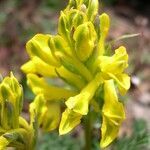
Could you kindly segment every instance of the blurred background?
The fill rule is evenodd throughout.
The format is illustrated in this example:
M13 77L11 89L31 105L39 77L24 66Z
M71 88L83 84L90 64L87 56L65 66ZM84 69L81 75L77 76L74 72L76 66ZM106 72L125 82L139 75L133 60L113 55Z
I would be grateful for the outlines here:
M132 78L132 85L130 90L124 99L126 104L126 110L127 118L122 127L119 134L119 137L108 150L141 150L142 148L145 150L150 150L150 1L146 0L101 0L100 11L108 13L111 17L111 27L108 40L116 39L127 34L135 34L139 33L139 36L120 40L115 43L114 48L118 47L120 45L125 45L129 54L129 67L128 71ZM57 30L58 17L61 9L65 7L68 1L66 0L0 0L0 73L4 76L9 74L11 69L23 85L25 94L25 102L23 115L27 115L29 103L33 100L33 95L26 85L26 79L20 70L20 66L27 61L28 57L25 50L25 43L37 33L47 33L54 34ZM84 143L82 133L78 134L83 128L79 126L73 133L62 137L58 136L57 131L50 134L40 135L38 150L81 150ZM95 129L93 133L93 150L99 150L99 142L97 137L99 132L95 124Z

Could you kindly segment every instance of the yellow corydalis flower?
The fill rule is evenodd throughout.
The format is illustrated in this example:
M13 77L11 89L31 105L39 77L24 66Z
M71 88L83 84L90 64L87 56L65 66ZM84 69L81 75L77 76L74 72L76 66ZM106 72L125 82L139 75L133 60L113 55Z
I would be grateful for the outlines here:
M80 113L77 113L68 108L63 112L62 116L61 121L59 128L59 134L61 135L65 134L69 132L75 127L79 124L80 124L82 116Z
M110 26L110 20L109 16L105 13L103 13L103 14L99 16L100 22L100 28L99 26L100 30L100 36L98 44L98 55L103 55L105 51L105 41L108 34L108 33Z
M77 27L74 33L73 38L75 41L75 49L77 53L78 57L81 61L86 61L88 59L92 52L95 45L96 36L96 32L92 23L91 22L87 22L87 23L82 24ZM85 54L86 52L86 56Z
M28 80L27 83L31 89L32 89L33 93L37 95L42 93L44 95L45 99L50 100L56 100L65 99L76 94L77 93L70 90L63 88L58 87L51 85L50 85L45 81L47 80L41 77L36 76L38 75L32 74L28 74L27 76Z
M98 73L94 79L86 86L85 86L79 94L73 97L70 97L65 103L68 108L63 112L62 117L60 124L59 131L60 135L68 133L70 131L81 122L82 115L87 115L88 113L89 106L90 102L93 98L97 89L99 86L103 81L101 77L101 73Z
M115 80L117 82L119 90L122 95L125 94L128 89L129 89L130 85L130 77L126 74L122 72L128 67L128 57L125 47L122 46L120 47L119 48L115 50L115 54L112 56L111 57L107 56L100 56L99 58L100 64L99 62L99 67L104 74L104 78L108 79L110 78L111 80L111 78Z
M122 103L118 101L117 91L123 95L126 93L130 86L130 77L124 72L128 65L128 55L124 46L122 46L115 50L115 54L112 56L107 56L106 50L107 38L110 26L110 17L105 13L98 15L98 0L70 0L68 5L64 11L61 11L58 24L58 32L54 35L49 35L37 34L28 42L26 47L30 58L28 62L24 64L21 68L27 75L27 83L37 97L31 105L32 116L39 115L39 125L47 126L50 131L58 127L58 121L60 118L59 131L60 135L68 133L80 123L82 118L90 111L96 111L93 109L88 109L96 106L99 110L95 112L102 114L101 141L100 143L101 147L107 147L117 136L120 125L125 118L124 109ZM60 110L61 106L60 101L63 101L66 107L61 117L56 108L56 114L54 114L51 103L56 103ZM103 94L98 90L102 86L104 93L104 97L99 96ZM51 114L46 113L50 115L44 115L48 108L51 108ZM46 125L41 121L47 118L47 120L53 119L51 122L47 121ZM96 15L99 20L99 25L95 24ZM60 79L62 80L61 84L56 84ZM118 90L115 89L114 82L118 84L115 85ZM104 103L102 108L99 103ZM39 108L40 102L43 108ZM32 113L36 111L36 114Z
M122 122L125 118L125 114L123 105L122 103L118 101L118 99L115 88L113 80L109 80L104 82L104 104L102 110L102 121L103 119L101 130L101 140L100 145L101 147L105 147L111 143L117 136L120 126Z
M75 112L76 112L83 115L87 115L88 113L88 109L90 101L94 96L96 91L99 86L103 81L101 77L101 73L98 73L95 78L84 87L80 93L80 94L77 95L73 97L70 97L65 103L67 107Z

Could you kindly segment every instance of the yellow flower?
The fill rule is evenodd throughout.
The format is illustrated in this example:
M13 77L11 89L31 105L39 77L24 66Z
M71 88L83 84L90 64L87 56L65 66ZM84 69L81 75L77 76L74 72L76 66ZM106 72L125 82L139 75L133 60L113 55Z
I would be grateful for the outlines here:
M34 94L38 95L39 94L43 94L46 100L58 100L65 99L76 94L76 92L66 89L51 85L49 85L43 77L38 77L37 75L33 74L28 74L27 77L27 82L29 86L32 90Z
M126 93L126 92L130 87L130 77L126 74L122 72L128 67L128 55L127 55L125 47L122 46L120 47L119 48L115 50L115 54L114 55L109 57L110 56L100 56L99 59L100 63L99 61L99 67L104 74L103 75L106 80L109 79L113 79L117 82L119 90L122 95Z
M104 104L102 110L102 121L101 134L101 138L100 145L101 147L105 147L107 146L117 137L119 129L121 125L121 124L125 118L125 114L123 104L120 102L118 100L114 84L113 80L107 80L109 81L105 81L104 86Z
M57 75L55 71L55 67L52 66L48 64L39 58L40 57L35 56L32 58L33 59L24 64L21 68L22 71L27 74L29 73L33 73L41 75L47 77L56 77ZM47 70L51 70L52 71L47 71Z
M11 73L10 77L5 77L1 84L0 85L0 101L1 109L0 111L1 115L0 120L2 128L7 129L18 128L19 126L19 116L21 112L22 108L23 98L23 93L22 88L18 82L17 80L12 73Z
M99 26L100 30L100 36L98 44L98 55L103 55L105 52L105 41L108 34L108 33L110 26L110 21L109 16L105 13L103 13L103 14L99 16L100 22L100 28Z
M73 97L70 97L65 103L69 109L73 110L73 111L83 115L87 115L88 111L89 103L92 99L94 96L96 91L100 84L102 84L103 80L101 76L101 73L98 73L94 79L85 86L81 92L79 92L81 93Z
M60 65L59 63L54 56L53 56L49 46L48 43L51 37L50 35L38 34L36 35L32 38L32 39L27 42L26 47L28 53L31 59L35 57L36 56L40 58L41 60L50 65L58 66Z
M99 85L103 83L103 80L101 76L101 73L98 73L94 79L86 86L83 89L79 94L73 97L70 97L65 103L67 107L65 111L63 113L59 129L60 129L59 131L61 135L64 134L68 133L70 131L80 123L80 119L81 119L83 115L87 115L90 102L94 96L96 91L99 86ZM72 121L74 117L75 122L72 122Z
M27 63L23 65L21 69L27 74L27 83L32 90L36 97L34 101L30 106L30 110L32 118L31 122L35 121L36 116L40 127L40 125L46 130L52 130L57 128L60 117L60 106L61 108L60 100L63 100L66 106L61 118L59 128L59 134L62 135L68 133L80 123L83 116L88 115L89 110L93 112L96 107L96 112L102 114L102 125L101 129L102 133L100 145L101 147L105 147L111 143L116 137L120 126L125 117L123 105L118 99L114 84L116 83L120 93L124 95L130 86L130 78L127 74L123 73L128 66L128 55L125 48L122 46L115 50L115 54L112 56L106 56L106 40L110 26L110 19L108 15L104 13L99 16L99 24L95 19L98 14L98 0L70 0L66 9L60 13L58 27L58 33L55 35L49 35L37 34L28 42L26 46L30 59ZM60 86L52 83L48 83L49 78L58 82L60 78L65 82ZM100 102L102 104L104 99L104 105L100 107ZM104 92L104 97L100 95Z
M8 145L9 145L10 141L5 138L2 136L0 136L0 150L5 150Z
M86 61L92 53L94 48L96 39L97 37L96 32L92 23L91 22L87 22L82 24L77 27L74 33L73 38L75 41L75 48L78 58L82 61Z
M0 150L4 150L5 149L9 146L9 147L13 147L17 149L19 149L21 144L21 146L24 150L24 148L31 149L31 147L34 147L34 144L32 143L34 139L34 129L30 127L30 126L24 118L20 116L22 108L23 102L23 91L21 86L17 80L14 76L12 72L10 75L10 77L5 77L0 84ZM29 140L30 138L30 142Z
M69 132L75 127L79 124L80 124L82 116L82 115L73 111L68 108L63 112L59 128L59 134L61 135L65 134Z
M47 131L49 131L53 130L58 127L59 122L60 118L60 105L58 103L54 102L50 101L52 102L47 102L44 97L44 96L40 94L41 95L37 95L35 99L30 105L30 110L31 124L35 122L36 122L37 119L38 126L42 126L43 129Z

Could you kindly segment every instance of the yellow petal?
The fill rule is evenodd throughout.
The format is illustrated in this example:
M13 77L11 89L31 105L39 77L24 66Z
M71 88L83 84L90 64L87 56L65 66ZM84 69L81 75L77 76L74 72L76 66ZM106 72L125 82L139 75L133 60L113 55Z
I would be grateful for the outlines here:
M63 113L62 116L59 128L59 134L61 135L65 134L69 132L75 127L79 124L80 124L82 116L82 115L72 111L73 110L71 110L67 108Z
M66 9L65 11L61 12L60 19L59 17L58 29L59 35L61 35L69 44L70 46L72 43L70 36L70 32L72 29L72 31L76 29L79 25L85 23L83 22L87 22L87 18L86 14L79 10L75 9L69 9L69 11Z
M85 85L85 81L80 77L82 76L73 73L68 70L62 66L62 67L56 69L56 71L59 75L59 77L63 79L69 83L70 84L78 88L78 89L82 89Z
M107 35L110 27L110 20L109 15L106 14L106 13L102 13L104 14L100 15L99 19L100 17L100 32L102 37L105 38L106 38Z
M118 60L119 61L119 60L123 60L125 61L128 62L128 55L127 54L126 48L124 46L120 46L119 48L115 50L115 55L113 56L115 60ZM127 64L126 64L127 65ZM126 67L127 67L127 66Z
M5 149L9 144L11 142L2 136L0 136L0 150L5 150Z
M93 22L94 21L96 16L98 12L99 3L98 0L90 0L88 5L87 14L89 20Z
M77 27L74 33L73 37L75 41L75 47L78 58L82 61L86 61L92 53L93 51L95 41L97 37L96 36L96 32L92 23L91 22L87 22L87 23L82 24Z
M61 115L60 109L60 105L57 103L53 102L49 102L45 105L47 106L47 110L44 115L42 123L42 128L46 131L50 131L56 129L58 127L60 120L60 113Z
M36 118L37 120L37 122L39 126L40 126L43 120L44 115L47 109L46 104L46 102L43 95L41 94L37 96L36 97L32 103L30 105L30 110L29 108L30 112L30 118L31 116L30 121L32 124L35 120Z
M21 86L17 80L12 73L11 73L10 77L5 77L0 85L0 96L1 110L2 112L1 117L1 123L4 129L5 128L7 129L12 128L18 128L19 126L19 116L21 112L22 108L23 100L23 91Z
M86 80L89 81L92 79L92 75L90 71L88 69L80 60L75 57L72 57L65 55L61 52L57 52L56 55L61 61L62 65L67 69L73 73L80 75Z
M57 36L52 36L49 41L49 45L53 53L58 52L56 51L60 51L64 53L65 54L72 55L72 52L68 44L64 38L59 35L55 35Z
M21 68L22 71L27 74L30 73L34 73L47 77L56 77L57 75L55 71L55 67L48 64L43 61L38 57L34 56L31 60L24 64Z
M114 76L113 74L109 74L109 76L113 78L117 83L119 91L121 94L121 95L125 95L127 91L130 87L130 77L126 74L121 74Z
M60 65L58 61L56 59L52 54L49 45L48 47L48 42L50 38L50 35L38 34L34 36L31 40L27 42L26 47L28 53L31 58L33 58L35 56L39 57L41 59L45 62L51 65L58 66Z
M65 103L69 109L71 109L75 112L80 114L85 115L88 113L88 110L90 98L91 96L89 92L82 92L84 93L80 93L79 95L72 97L69 98Z
M45 99L50 100L56 100L65 99L76 94L76 93L70 90L69 90L62 88L54 86L48 84L44 78L40 77L39 77L36 75L32 74L28 74L27 77L27 82L30 88L32 89L33 93L37 95L42 93L44 95Z
M105 40L107 36L110 26L110 20L109 16L105 13L104 13L99 17L100 19L100 38L98 44L98 55L103 55L105 51L105 46L104 43L105 45Z
M94 79L86 86L85 87L80 93L80 94L77 95L73 97L71 97L67 100L65 104L66 104L68 108L73 110L73 111L83 115L86 115L88 112L88 108L90 100L92 99L95 94L96 91L100 84L103 83L102 76L101 78L101 73L98 73Z
M104 87L104 105L102 111L103 116L102 117L101 137L100 147L105 147L107 146L117 137L119 129L121 125L121 124L125 118L125 114L123 104L119 102L118 101L117 95L115 90L115 86L114 85L113 80L109 80L105 82Z
M35 67L35 65L32 60L31 60L27 62L21 66L21 70L26 74L31 73L37 73L37 71Z
M116 50L115 49L115 53L112 57L106 56L101 56L99 57L100 67L101 71L105 73L111 73L115 75L118 74L120 74L127 68L128 64L127 65L128 61L128 55L127 55L125 47L122 46L120 47Z
M79 10L71 9L73 10L69 10L69 15L67 11L66 14L68 17L68 22L70 22L70 29L73 28L76 30L77 27L85 22L89 21L88 20L86 14Z
M68 20L67 15L65 15L63 11L61 11L59 19L58 28L58 33L66 40L70 42L70 36L69 38L70 34L69 36L68 24Z
M106 117L103 116L103 121L101 129L101 138L102 136L100 143L100 147L103 148L107 147L116 137L118 133L119 129L118 126L117 126L110 121L112 120L110 120Z
M52 102L46 102L46 101L43 95L41 94L37 96L36 96L35 100L30 104L30 109L31 123L35 122L35 118L37 120L38 126L42 126L42 129L46 131L50 131L56 129L58 126L60 119L60 105L58 103Z

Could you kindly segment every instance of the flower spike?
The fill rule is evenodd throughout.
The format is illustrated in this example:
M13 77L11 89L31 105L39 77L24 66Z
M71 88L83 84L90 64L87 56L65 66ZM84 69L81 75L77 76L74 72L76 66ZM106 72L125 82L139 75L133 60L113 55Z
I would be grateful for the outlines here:
M86 119L85 115L88 115L94 111L102 116L101 137L100 146L104 148L110 144L117 136L121 124L125 118L124 106L116 94L124 95L130 87L130 77L124 72L128 66L128 55L125 47L121 46L115 50L115 54L111 56L106 53L107 38L110 27L110 18L108 14L104 13L99 15L98 10L99 5L98 0L69 0L69 3L65 10L61 11L58 23L58 30L56 35L49 35L37 34L28 42L26 46L30 59L29 61L22 66L23 72L27 74L27 83L36 96L34 101L30 106L31 114L33 122L37 116L38 126L42 126L44 130L51 130L59 128L59 134L62 135L69 132L81 123L81 119ZM98 17L99 16L99 23L96 25ZM60 115L61 109L65 111ZM56 114L54 113L56 108ZM58 123L60 118L60 124Z

